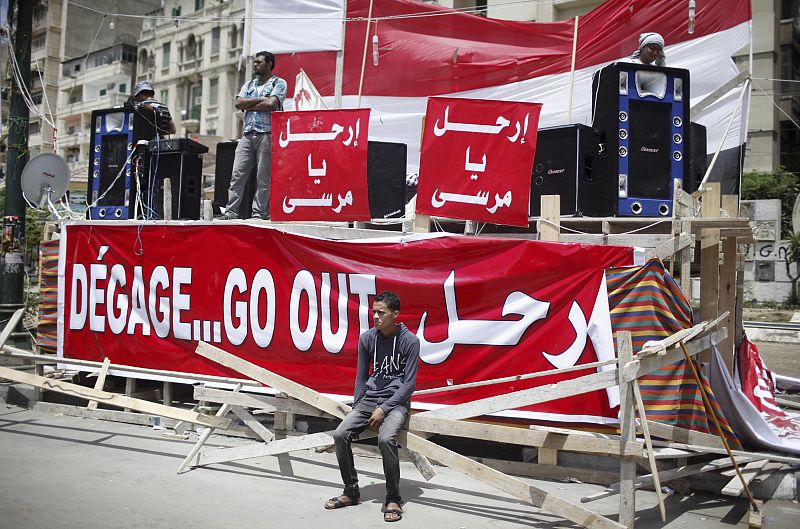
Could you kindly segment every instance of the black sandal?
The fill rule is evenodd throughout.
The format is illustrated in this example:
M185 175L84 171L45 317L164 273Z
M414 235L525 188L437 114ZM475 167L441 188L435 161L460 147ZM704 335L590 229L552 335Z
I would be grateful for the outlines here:
M390 509L387 507L388 503L385 503L381 511L384 515L384 522L396 522L401 520L403 512L402 509ZM390 514L396 515L396 517L390 518L386 517Z
M325 509L330 510L338 509L350 506L354 506L360 504L359 497L352 497L341 495L350 499L350 503L346 503L339 498L341 497L334 497L329 499L324 505ZM329 506L330 503L333 506Z

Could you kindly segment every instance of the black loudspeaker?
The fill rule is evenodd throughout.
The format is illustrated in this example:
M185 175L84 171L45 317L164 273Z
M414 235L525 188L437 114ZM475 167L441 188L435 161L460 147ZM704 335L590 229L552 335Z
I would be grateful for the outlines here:
M238 141L221 142L216 145L216 159L214 200L213 204L216 209L225 208L228 202L230 183L232 176L235 154ZM237 213L239 218L248 218L252 217L252 205L256 190L256 183L257 167L254 165L245 187L243 196Z
M143 173L139 192L142 204L138 212L139 218L150 219L164 219L163 196L164 179L169 179L172 197L172 217L178 219L199 220L201 213L202 185L202 154L185 150L168 151L168 150L151 149ZM130 209L133 210L136 193L132 193Z
M91 146L92 152L89 161L88 178L89 218L102 220L129 219L128 201L133 180L132 175L133 121L132 112L117 108L113 109L96 110L92 112Z
M595 74L593 81L593 126L600 131L604 142L606 155L599 158L597 177L585 190L587 197L601 198L595 207L582 208L586 215L605 216L615 213L608 205L615 204L617 215L655 217L671 215L674 181L683 183L689 180L689 155L691 142L689 76L689 70L644 65L632 63L612 63Z
M691 138L689 168L689 172L688 179L684 183L683 189L687 192L692 193L698 189L708 167L707 142L707 128L699 123L691 122Z
M541 216L541 195L560 195L560 212L561 216L580 215L579 200L580 189L583 181L591 181L594 177L594 168L599 147L599 135L590 127L578 124L546 128L538 130L535 156L532 175L529 212L531 216Z
M370 215L373 219L396 218L404 216L406 203L405 196L406 178L407 148L406 144L372 141L368 141L367 175Z

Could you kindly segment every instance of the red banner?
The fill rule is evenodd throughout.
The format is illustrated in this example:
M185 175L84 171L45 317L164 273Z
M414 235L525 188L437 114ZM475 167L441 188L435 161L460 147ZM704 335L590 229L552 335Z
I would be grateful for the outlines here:
M633 265L632 248L454 236L416 236L389 242L331 241L284 233L275 229L243 225L108 225L68 223L61 244L59 283L59 353L64 359L109 360L116 364L192 373L237 377L241 376L195 354L196 342L201 339L319 391L352 398L358 336L370 327L372 295L383 290L396 290L402 302L400 320L421 338L421 361L417 389L423 389L512 376L587 363L614 357L603 268ZM554 420L615 421L614 400L604 391L504 413L509 416ZM594 372L589 369L566 374L427 395L412 400L415 407L428 409L556 382Z
M367 160L369 109L348 109L281 112L272 114L272 155L270 217L277 221L319 220L324 221L370 221L367 184Z
M527 226L531 179L541 104L531 103L441 98L429 98L427 107L421 153L416 211L423 214L520 226Z

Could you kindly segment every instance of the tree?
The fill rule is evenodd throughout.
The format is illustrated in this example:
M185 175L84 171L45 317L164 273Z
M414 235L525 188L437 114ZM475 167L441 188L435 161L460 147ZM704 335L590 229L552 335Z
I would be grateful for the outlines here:
M743 175L741 194L742 200L771 199L781 199L781 238L792 238L792 211L795 199L800 191L800 177L781 168L774 172L762 172L758 171L748 172Z
M786 269L786 273L791 282L791 290L789 302L796 305L800 303L800 297L798 297L798 285L800 282L800 231L790 235L786 240L788 245L784 260ZM791 274L791 266L794 262L795 266L795 275Z

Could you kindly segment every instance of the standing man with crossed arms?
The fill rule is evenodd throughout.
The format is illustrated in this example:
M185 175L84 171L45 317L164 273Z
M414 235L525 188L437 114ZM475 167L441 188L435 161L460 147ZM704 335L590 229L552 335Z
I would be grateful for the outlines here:
M262 219L269 219L269 199L271 160L271 112L282 110L287 86L286 82L272 73L275 63L275 57L271 52L261 51L256 53L253 63L254 78L243 85L235 101L235 109L245 111L243 133L236 149L227 205L224 214L224 219L235 219L239 217L239 211L245 186L255 164L257 170L257 188L253 205L253 216Z

